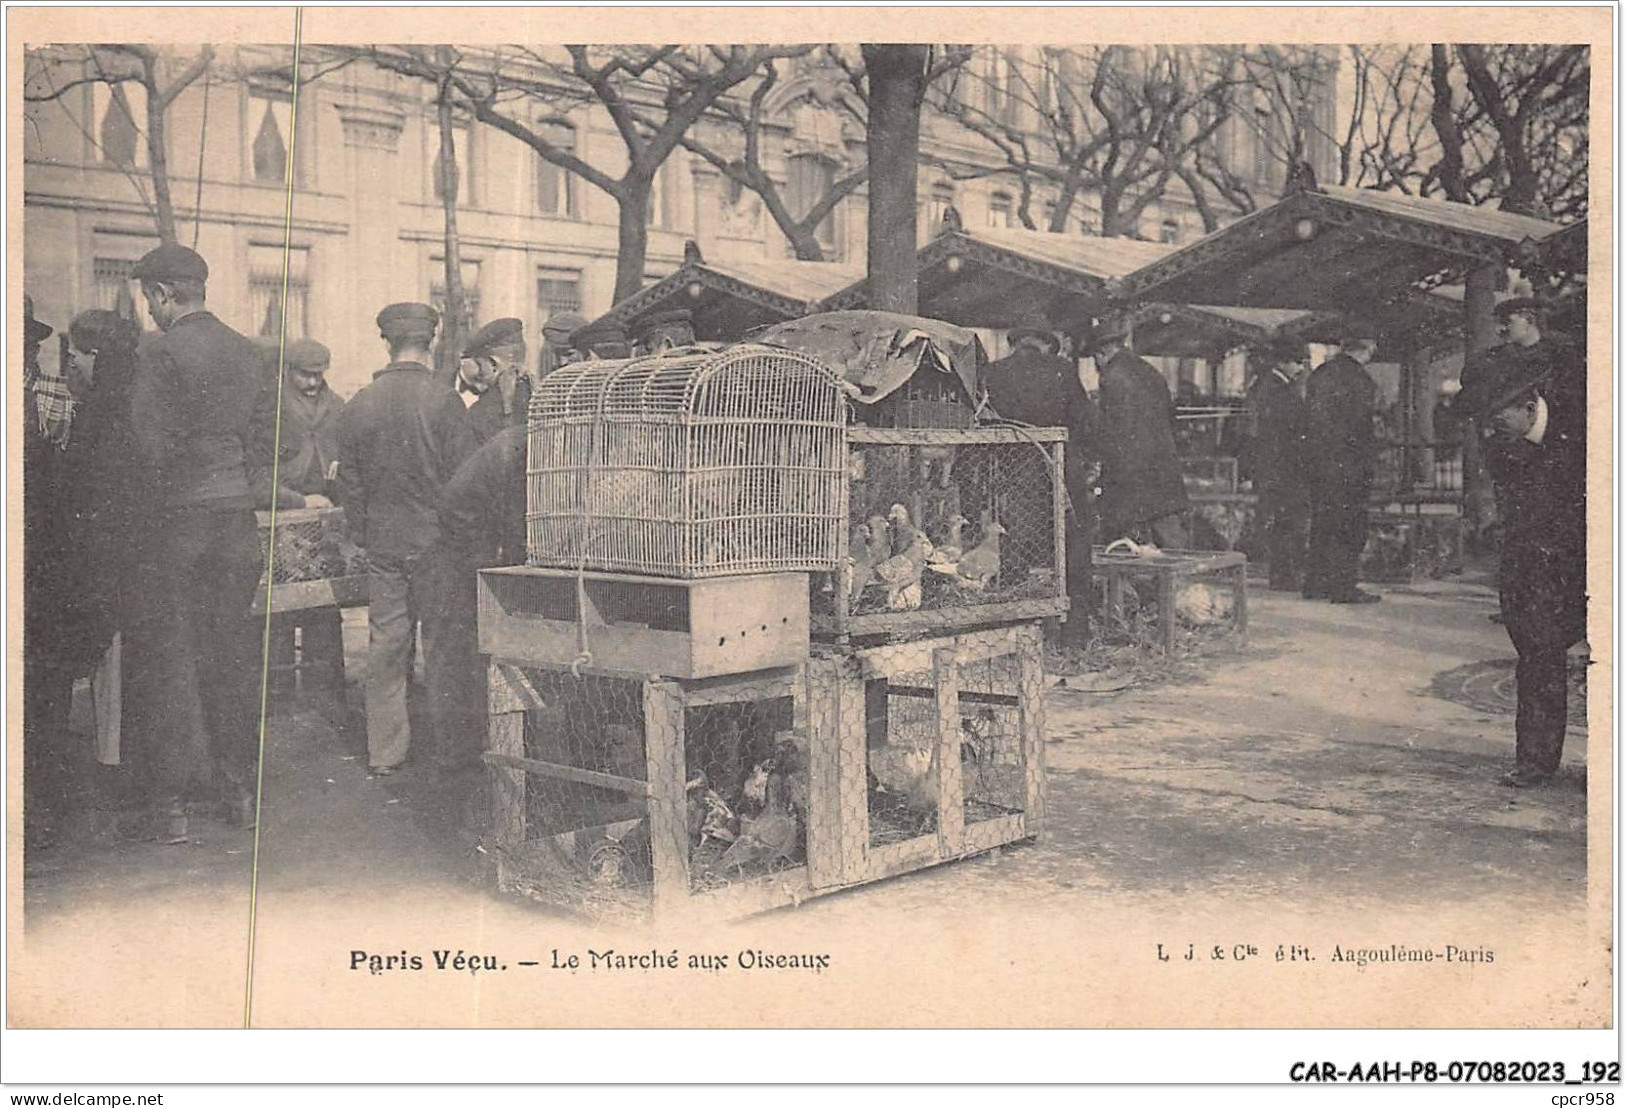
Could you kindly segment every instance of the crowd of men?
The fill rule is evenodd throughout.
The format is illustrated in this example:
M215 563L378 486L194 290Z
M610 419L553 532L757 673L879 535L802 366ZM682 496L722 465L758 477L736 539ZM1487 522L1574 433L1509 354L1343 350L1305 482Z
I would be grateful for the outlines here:
M476 775L484 736L484 688L475 637L475 568L523 561L525 418L531 386L523 324L515 318L487 323L435 372L440 316L426 303L392 303L375 318L389 360L347 404L326 385L329 351L311 339L270 350L221 323L207 308L208 265L194 250L164 244L134 267L157 333L144 336L119 313L90 310L72 320L62 374L41 373L38 347L52 332L25 297L25 815L30 844L49 845L72 790L67 719L75 680L93 678L99 723L117 730L120 761L135 773L127 827L134 837L184 843L190 818L253 824L263 677L294 653L293 629L274 625L268 664L262 653L265 618L250 615L266 561L255 509L344 507L347 540L368 564L370 646L364 681L368 766L389 776L415 756L445 780ZM1484 430L1502 518L1501 603L1518 659L1517 760L1507 784L1538 785L1557 772L1566 720L1566 649L1584 636L1585 516L1585 362L1570 346L1543 338L1534 300L1501 304L1507 342L1467 362L1460 401ZM1090 547L1122 536L1174 550L1184 548L1187 497L1175 446L1175 406L1164 376L1135 354L1127 326L1104 321L1076 340L1099 370L1098 402L1088 395L1057 334L1037 319L1011 329L1012 353L984 368L990 408L1009 420L1067 427L1068 577L1075 612L1062 631L1074 646L1087 642ZM1375 468L1373 341L1357 336L1308 374L1301 347L1267 350L1251 396L1257 431L1254 477L1273 587L1344 605L1380 600L1356 585ZM625 357L634 349L623 331L560 315L545 327L541 372L580 356ZM414 742L406 694L420 629L432 729L427 742ZM300 647L306 656L343 658L339 616L332 610L301 622ZM692 343L687 312L652 319L639 350Z

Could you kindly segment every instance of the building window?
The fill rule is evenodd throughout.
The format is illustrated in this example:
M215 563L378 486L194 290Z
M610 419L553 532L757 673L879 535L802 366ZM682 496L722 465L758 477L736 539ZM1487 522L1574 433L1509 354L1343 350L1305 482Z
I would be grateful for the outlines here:
M1009 228L1013 226L1013 204L1012 199L1007 193L997 192L992 195L989 203L987 223L989 227L998 228Z
M826 195L835 183L837 167L832 159L818 154L802 154L790 158L788 168L787 205L793 217L799 221ZM836 210L832 209L814 230L814 236L819 245L827 250L835 250L837 246Z
M457 122L452 127L455 167L456 200L459 206L474 207L476 178L472 161L472 138L470 125L465 122ZM443 183L445 179L440 154L440 143L438 123L431 123L428 132L435 152L432 169L432 196L437 201L444 200Z
M1167 217L1161 221L1159 233L1160 241L1166 244L1176 244L1181 240L1182 234L1181 221L1175 217Z
M581 312L580 281L579 274L575 272L544 271L537 279L537 306L541 322L543 326L556 313Z
M563 168L538 156L536 160L536 203L539 214L568 218L577 216L575 175ZM565 120L547 120L537 125L536 132L554 146L572 154L576 152L576 128Z
M942 231L947 213L954 203L954 189L951 184L940 183L933 186L931 193L928 213L929 221L928 233L934 235Z
M136 261L126 258L95 258L93 265L96 305L99 309L115 311L127 318L135 320L143 330L154 330L155 326L148 314L145 300L141 293L139 283L130 277Z
M309 337L309 248L292 246L286 250L286 297L284 301L284 249L281 244L251 245L249 249L249 295L250 326L256 336L275 338L282 334L285 320L288 340Z
M990 52L986 68L986 91L985 104L987 115L994 121L1008 125L1014 125L1018 108L1018 85L1019 77L1016 59L1004 49L992 48Z
M462 261L461 266L461 277L464 299L463 328L465 336L477 328L480 322L480 263L476 261ZM430 292L430 303L444 318L447 314L447 303L444 278L445 262L443 257L430 258L432 269Z
M114 84L92 83L91 88L96 125L94 132L98 160L106 164L127 168L143 167L147 162L142 123L146 112L146 90L139 82L127 81Z
M675 192L676 172L673 166L675 155L671 155L657 170L651 183L647 211L649 226L674 230L677 226L678 206Z
M292 101L273 95L255 93L249 97L247 118L253 179L258 182L281 185L286 182L289 162L293 147Z

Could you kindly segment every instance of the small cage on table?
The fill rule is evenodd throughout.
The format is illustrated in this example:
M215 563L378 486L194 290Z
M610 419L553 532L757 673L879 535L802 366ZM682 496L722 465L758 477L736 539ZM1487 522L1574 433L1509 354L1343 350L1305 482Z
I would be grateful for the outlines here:
M813 358L788 350L745 344L718 351L687 348L628 361L587 361L564 366L543 380L532 398L529 413L527 534L528 562L533 566L625 572L661 577L699 578L758 572L826 570L836 564L843 513L843 435L847 418L846 395L834 374Z
M360 551L340 543L344 525L343 508L279 509L274 516L268 511L257 512L263 571L254 602L257 611L263 611L269 584L271 611L279 612L365 603L367 566Z
M1044 618L1067 610L1064 537L1066 496L1062 475L1066 433L1061 429L999 427L946 429L852 427L849 431L847 518L842 571L813 578L813 629L822 634L853 635L923 631Z

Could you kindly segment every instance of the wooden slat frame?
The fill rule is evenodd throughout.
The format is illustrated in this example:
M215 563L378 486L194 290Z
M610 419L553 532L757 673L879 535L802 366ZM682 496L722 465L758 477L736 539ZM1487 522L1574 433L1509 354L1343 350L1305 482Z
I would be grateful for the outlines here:
M933 652L933 670L937 709L937 734L933 756L937 764L937 830L940 848L944 856L954 856L963 849L965 831L963 778L960 748L962 737L959 703L959 670L958 651L952 647L941 647Z
M648 785L650 792L648 815L654 875L653 890L656 913L679 909L690 893L689 859L687 846L684 702L680 686L673 681L646 680L643 687L643 707Z

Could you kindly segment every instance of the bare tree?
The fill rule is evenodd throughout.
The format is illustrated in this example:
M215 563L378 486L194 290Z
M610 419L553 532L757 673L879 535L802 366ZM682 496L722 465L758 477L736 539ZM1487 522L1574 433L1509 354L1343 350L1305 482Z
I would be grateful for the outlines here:
M455 69L454 50L448 46L437 46L434 59L442 75L436 87L435 98L438 135L437 191L442 202L445 308L439 347L439 369L453 370L465 340L466 300L463 286L457 209L461 175L455 144L456 113L453 104L452 75Z
M932 95L932 108L982 140L1000 159L994 167L947 166L952 177L1012 174L1020 190L1016 213L1025 227L1037 227L1031 204L1041 190L1051 201L1043 223L1053 232L1066 229L1075 205L1086 195L1098 202L1102 234L1111 237L1134 235L1144 211L1164 195L1171 181L1188 173L1191 160L1225 121L1229 102L1225 92L1236 79L1223 48L1112 46L1048 47L1034 51L997 47L984 48L978 65L967 66L962 80Z
M867 77L870 113L866 144L869 169L869 202L867 268L871 305L880 310L912 314L919 308L916 260L916 211L921 111L932 67L932 47L916 44L863 44L861 50Z
M144 185L127 164L122 166L152 215L159 238L165 243L178 242L172 192L166 127L168 114L178 97L208 72L215 59L215 47L204 46L192 55L175 55L144 44L97 44L30 53L25 95L27 103L60 102L66 93L81 86L99 84L116 91L110 111L124 112L144 143L153 194L149 200ZM132 83L140 85L145 93L144 123L134 119L121 86ZM99 150L102 144L92 125L79 124L80 130ZM78 74L58 82L55 75L64 70Z

